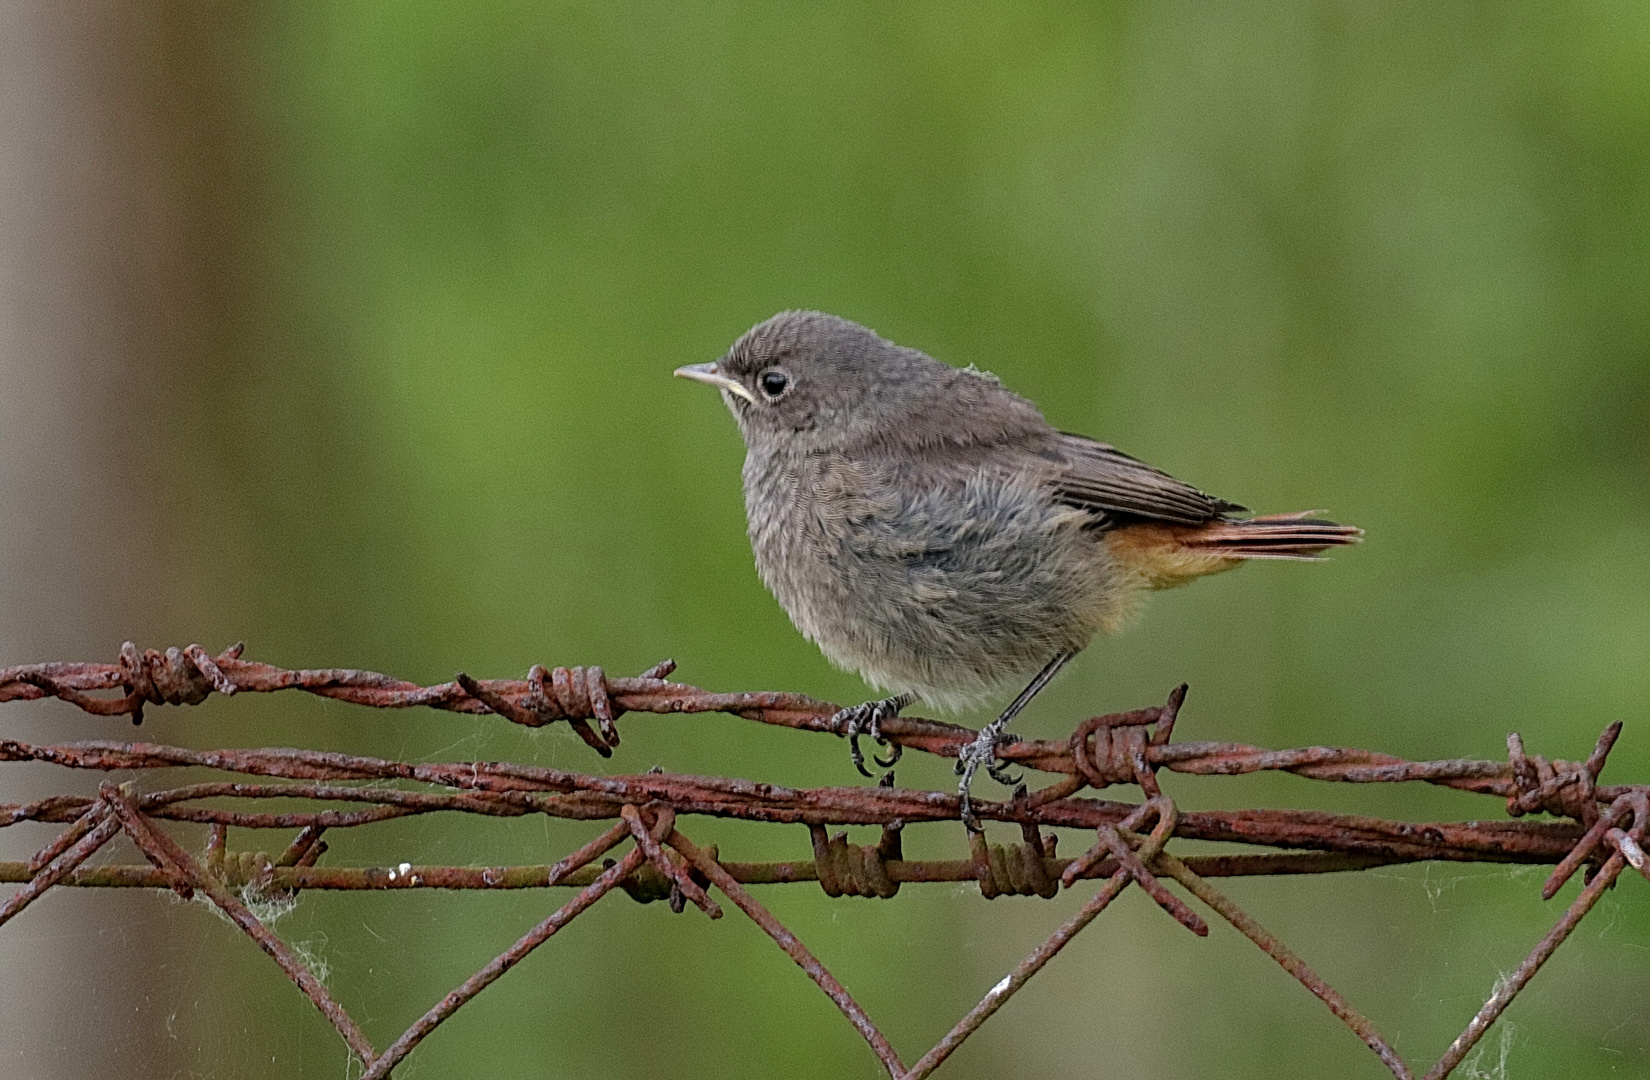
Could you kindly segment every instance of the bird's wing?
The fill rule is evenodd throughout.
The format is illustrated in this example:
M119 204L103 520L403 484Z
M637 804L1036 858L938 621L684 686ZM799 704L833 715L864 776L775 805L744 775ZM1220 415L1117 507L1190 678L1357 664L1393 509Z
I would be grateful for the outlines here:
M1054 482L1057 499L1108 518L1119 514L1185 524L1200 524L1229 511L1240 511L1246 508L1204 493L1104 443L1062 431L1056 438L1055 445L1061 468Z

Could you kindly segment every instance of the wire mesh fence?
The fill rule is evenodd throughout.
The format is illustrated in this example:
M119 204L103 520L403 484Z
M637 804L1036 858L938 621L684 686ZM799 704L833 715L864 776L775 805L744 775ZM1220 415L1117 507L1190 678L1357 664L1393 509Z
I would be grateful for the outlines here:
M302 749L195 749L142 742L87 741L45 746L0 738L0 759L98 771L210 768L235 778L141 791L106 780L95 797L65 795L0 806L0 827L34 820L68 826L28 861L0 862L0 880L21 885L0 909L2 926L54 886L151 888L204 896L259 945L337 1030L369 1078L384 1078L441 1023L584 911L614 891L722 918L713 890L758 925L834 1003L895 1080L925 1078L1131 884L1188 930L1206 936L1205 917L1163 883L1167 878L1270 955L1353 1031L1397 1078L1417 1076L1368 1019L1283 943L1210 882L1220 877L1338 872L1430 860L1554 865L1541 894L1550 900L1579 870L1584 887L1524 961L1503 979L1424 1079L1448 1077L1628 866L1650 879L1643 843L1650 823L1650 785L1604 785L1598 779L1622 725L1606 727L1586 759L1575 763L1526 753L1519 735L1508 736L1508 760L1409 761L1365 750L1325 747L1273 750L1236 743L1171 741L1185 686L1163 705L1085 719L1065 741L1013 740L997 747L998 760L1060 777L1038 790L1021 785L1008 800L972 802L979 819L1018 825L1022 840L1005 846L968 832L966 858L905 860L900 836L907 825L962 820L956 794L894 787L890 772L875 786L797 789L743 779L663 773L606 776L504 762L415 763ZM209 696L293 689L375 708L425 707L496 716L531 727L565 721L597 754L611 756L624 713L728 713L761 723L830 734L837 706L792 693L713 693L669 680L669 660L634 678L610 678L599 668L532 668L525 680L457 679L428 687L356 669L289 670L243 659L239 644L214 657L198 646L141 652L128 641L116 663L48 663L0 669L0 702L57 697L93 714L142 717L146 705L195 705ZM908 1066L852 995L745 886L814 882L829 895L890 898L909 882L976 882L983 896L1052 896L1094 879L1102 884L1082 907L1008 973L930 1049ZM432 889L573 888L574 896L430 1009L382 1051L259 913L305 890ZM506 866L322 866L326 832L436 811L511 818L534 814L612 824L555 864ZM1542 812L1556 819L1419 823L1301 810L1181 811L1156 784L1157 770L1226 776L1274 769L1329 782L1436 784L1503 799L1512 819ZM812 859L739 863L683 834L683 819L696 815L808 826ZM902 716L880 725L889 764L907 749L955 758L977 735L969 727ZM1212 840L1279 849L1255 854L1177 855L1166 849L1173 839ZM148 861L130 865L85 865L104 845L123 833ZM165 820L207 824L209 843L197 858L160 826ZM231 848L229 829L299 831L285 846ZM1074 857L1060 857L1050 827L1093 830L1094 844ZM1079 796L1084 788L1139 787L1139 803ZM882 826L877 844L853 845L833 825Z

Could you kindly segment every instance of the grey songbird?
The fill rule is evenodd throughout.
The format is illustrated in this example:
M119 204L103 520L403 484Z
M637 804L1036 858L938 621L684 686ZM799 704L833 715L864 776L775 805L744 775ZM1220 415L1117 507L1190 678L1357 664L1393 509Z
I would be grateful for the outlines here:
M717 386L748 447L743 473L748 529L759 574L800 631L832 660L894 696L841 711L836 730L854 736L855 764L865 771L856 743L861 731L880 741L879 723L917 699L945 710L973 704L1011 685L1030 682L959 760L964 820L977 829L969 803L969 782L980 765L1006 783L994 757L1004 727L1094 635L1118 630L1148 591L1171 588L1253 559L1315 559L1325 548L1357 542L1362 530L1300 514L1245 518L1232 516L1243 507L1203 493L1103 443L1053 429L1033 403L1005 389L993 375L947 365L845 319L819 312L790 310L754 326L716 362L681 367L674 374Z

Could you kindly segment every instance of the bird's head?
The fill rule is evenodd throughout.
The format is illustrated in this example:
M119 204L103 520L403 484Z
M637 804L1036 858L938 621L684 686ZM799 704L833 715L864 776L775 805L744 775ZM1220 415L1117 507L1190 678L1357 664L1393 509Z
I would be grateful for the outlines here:
M955 371L916 351L897 346L855 322L817 311L786 311L767 319L742 335L720 360L677 368L674 374L715 386L738 421L748 445L768 439L782 439L826 446L876 431L910 411L916 398L930 390L935 377Z

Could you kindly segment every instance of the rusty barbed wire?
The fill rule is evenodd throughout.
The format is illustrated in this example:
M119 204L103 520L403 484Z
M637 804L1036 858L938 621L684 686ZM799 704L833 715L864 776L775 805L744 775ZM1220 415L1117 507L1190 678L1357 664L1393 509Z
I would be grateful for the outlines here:
M1423 860L1554 864L1542 894L1548 899L1585 866L1586 886L1553 929L1493 995L1423 1080L1441 1080L1453 1070L1628 865L1650 878L1644 844L1650 821L1650 785L1601 785L1598 779L1622 726L1612 723L1580 763L1527 754L1517 733L1508 737L1508 760L1411 761L1363 750L1327 747L1272 750L1238 743L1170 741L1187 688L1181 686L1162 705L1084 720L1065 741L1017 740L998 746L998 758L1061 777L1040 790L973 804L979 819L1019 825L1020 842L1004 845L971 833L965 860L905 860L901 832L912 824L961 820L956 794L878 786L795 789L742 779L651 773L603 776L506 762L415 763L300 749L193 749L146 742L86 741L44 747L0 738L0 761L32 761L97 772L207 767L249 779L194 783L144 792L105 781L95 797L63 795L0 807L0 828L31 820L69 826L26 862L0 862L0 880L22 885L0 909L1 926L54 886L153 888L203 894L262 948L332 1024L372 1078L384 1077L451 1014L579 914L617 888L635 899L722 917L712 886L765 931L835 1003L894 1079L924 1078L1131 883L1192 932L1207 935L1205 920L1160 880L1169 878L1259 946L1331 1009L1402 1080L1415 1076L1368 1019L1207 880L1226 876L1339 872ZM667 680L675 665L668 660L633 678L609 678L601 668L532 668L524 680L479 680L460 672L452 682L428 687L357 669L290 670L242 659L240 644L212 657L198 645L141 652L128 641L116 663L56 663L0 668L0 702L56 697L94 715L142 718L145 705L195 705L211 696L293 689L375 708L431 707L466 714L494 714L528 727L564 722L604 758L620 744L618 720L627 713L729 713L762 723L827 733L837 705L786 693L719 694ZM1093 877L1105 882L1095 895L909 1069L852 996L744 886L816 881L829 896L892 898L904 883L975 881L984 896L1053 896ZM378 1052L304 964L255 913L253 900L291 897L303 890L504 889L574 887L580 892ZM320 865L327 831L435 811L509 817L531 814L613 822L604 833L553 865L498 867ZM1280 770L1322 781L1365 783L1425 782L1501 798L1514 819L1540 812L1568 820L1412 823L1300 810L1184 811L1161 792L1155 775L1161 769L1204 776ZM813 860L742 864L692 842L677 825L688 814L807 826ZM977 734L959 725L901 716L882 723L882 743L954 758ZM228 828L301 830L278 852L229 850ZM1174 839L1214 840L1284 849L1260 854L1177 856L1164 849ZM198 861L157 825L163 820L208 824L207 850ZM131 838L148 862L87 867L86 861L120 833ZM1055 828L1093 829L1096 842L1075 858L1057 857ZM1078 795L1121 783L1143 789L1140 804ZM832 825L881 825L875 845L854 845ZM273 800L353 804L347 809L252 810ZM596 861L628 841L623 858Z

